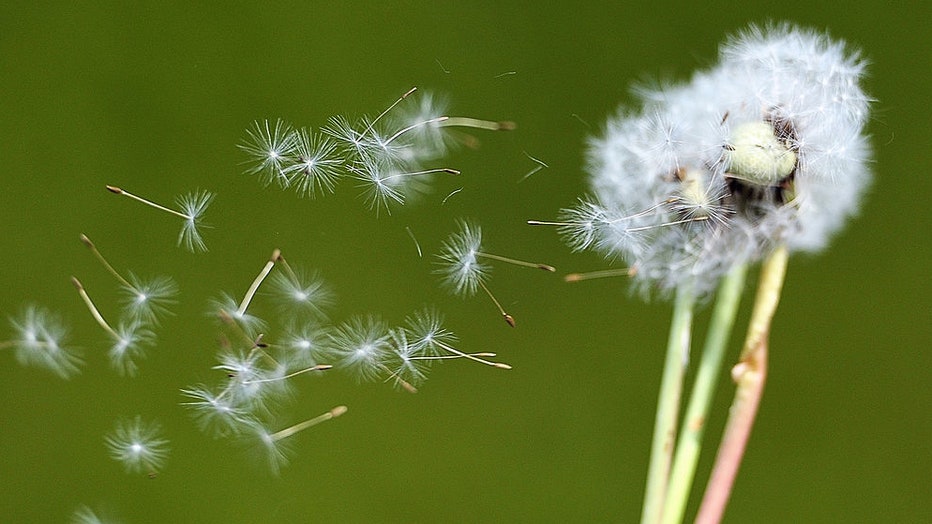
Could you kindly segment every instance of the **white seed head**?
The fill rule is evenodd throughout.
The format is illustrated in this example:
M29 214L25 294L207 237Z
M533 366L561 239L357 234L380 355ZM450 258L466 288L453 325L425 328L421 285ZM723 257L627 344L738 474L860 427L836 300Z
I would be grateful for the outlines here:
M597 215L583 205L564 213L562 231L574 249L593 247L638 269L633 279L642 291L668 292L690 281L699 293L709 292L734 264L762 259L775 245L784 244L792 250L819 251L856 210L870 179L868 140L864 132L870 98L860 88L865 63L841 43L819 33L784 24L750 28L724 42L718 65L697 73L687 82L637 90L643 104L639 110L623 109L608 121L603 135L590 141L591 202L599 202Z

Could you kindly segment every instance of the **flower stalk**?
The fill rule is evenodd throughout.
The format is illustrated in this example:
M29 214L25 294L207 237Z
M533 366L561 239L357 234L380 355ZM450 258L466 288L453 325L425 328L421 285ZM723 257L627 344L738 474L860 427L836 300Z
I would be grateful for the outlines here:
M693 311L696 299L691 286L685 285L678 289L675 302L657 408L642 518L642 524L652 524L660 522L666 493L677 430L676 427L685 372L689 357Z
M717 291L716 302L709 328L677 444L664 506L662 523L669 524L682 522L683 516L694 476L710 405L719 380L727 342L733 327L747 271L747 265L739 262L724 278Z
M732 377L738 385L713 470L696 521L700 524L711 524L720 522L732 488L757 412L767 375L768 339L772 320L778 305L788 260L788 249L781 245L763 263L759 285L751 319L739 362L732 370Z

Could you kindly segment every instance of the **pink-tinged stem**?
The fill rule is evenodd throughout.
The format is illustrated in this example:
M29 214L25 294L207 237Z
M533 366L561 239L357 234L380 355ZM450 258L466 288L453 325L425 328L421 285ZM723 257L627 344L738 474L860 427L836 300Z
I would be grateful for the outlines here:
M732 375L737 384L737 389L712 473L695 522L699 524L715 524L721 521L730 494L750 435L762 394L767 374L768 340L771 322L778 304L785 274L788 256L786 248L781 246L770 255L763 265L756 300L746 338L739 362L732 370Z

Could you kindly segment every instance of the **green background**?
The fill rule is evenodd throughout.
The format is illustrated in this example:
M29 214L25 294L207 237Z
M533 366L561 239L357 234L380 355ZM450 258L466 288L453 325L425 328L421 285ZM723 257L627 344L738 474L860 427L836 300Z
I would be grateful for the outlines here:
M639 514L670 305L632 299L622 278L569 285L556 276L497 266L490 284L519 323L509 330L482 296L462 301L439 290L430 259L459 216L480 220L491 252L549 262L565 273L606 267L595 254L571 254L551 229L526 227L524 220L551 218L585 191L584 142L620 103L631 102L629 85L645 79L680 79L713 62L720 39L750 22L786 19L830 32L860 47L872 63L865 87L877 99L872 122L876 180L859 216L821 255L793 257L772 337L771 372L759 418L726 515L726 522L929 522L932 461L930 218L928 8L896 8L876 2L824 8L809 2L710 4L613 2L546 7L541 3L228 3L222 4L99 2L8 8L0 20L0 265L3 269L0 314L11 315L32 300L64 314L88 360L84 373L65 382L44 371L17 365L10 350L0 356L0 522L64 522L81 503L123 522L492 521L635 521ZM213 370L217 328L207 316L207 300L223 291L241 295L276 246L292 263L318 269L339 295L333 318L376 312L394 323L424 304L438 305L466 351L495 351L516 369L508 372L455 361L436 368L417 396L392 390L387 384L358 384L340 372L301 382L301 396L283 415L283 426L346 403L347 416L295 436L293 463L277 478L254 464L241 448L200 434L180 404L179 388L220 379ZM281 117L297 125L321 126L330 115L376 113L411 86L448 95L455 114L517 121L514 133L480 133L481 148L460 150L445 161L463 172L461 180L437 180L436 193L387 217L367 211L349 183L329 197L310 200L262 186L242 173L243 156L235 147L253 119ZM104 311L115 311L114 283L77 239L89 235L120 270L175 276L183 295L136 379L120 378L106 365L106 341L68 281L80 276ZM161 421L173 451L158 479L126 474L107 455L102 439L118 417L138 414ZM199 187L219 193L207 214L209 254L193 255L175 247L176 219L105 192L104 184L119 185L162 202ZM733 388L723 380L708 435L718 435ZM698 478L707 477L712 451L703 454ZM550 166L520 181L535 165L526 153ZM405 227L413 232L426 254L420 259ZM465 189L441 206L442 197L459 186Z

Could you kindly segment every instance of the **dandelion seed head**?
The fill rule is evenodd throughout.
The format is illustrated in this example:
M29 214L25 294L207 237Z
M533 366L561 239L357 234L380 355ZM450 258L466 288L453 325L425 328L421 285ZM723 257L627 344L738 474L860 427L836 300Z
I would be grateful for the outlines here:
M629 266L637 267L635 282L644 290L668 292L688 281L697 281L700 295L713 289L717 280L737 262L759 260L781 243L793 250L818 251L855 211L871 177L867 167L871 152L863 129L871 100L859 86L865 63L856 52L820 33L784 25L753 26L727 40L721 49L719 63L684 83L642 88L637 92L644 104L640 110L624 109L608 121L603 135L590 141L589 160L592 190L601 209L581 205L565 213L563 234L574 249L593 248L624 259Z

